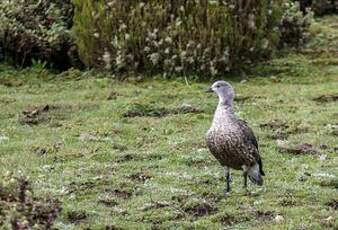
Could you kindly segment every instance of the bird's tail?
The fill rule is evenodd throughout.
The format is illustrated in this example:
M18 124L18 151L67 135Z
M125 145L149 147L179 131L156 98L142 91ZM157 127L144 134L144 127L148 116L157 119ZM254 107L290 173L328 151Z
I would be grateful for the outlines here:
M255 184L259 185L259 186L263 185L263 177L261 177L265 174L264 173L260 167L260 165L259 164L255 164L255 165L249 168L247 172L248 174L249 179Z

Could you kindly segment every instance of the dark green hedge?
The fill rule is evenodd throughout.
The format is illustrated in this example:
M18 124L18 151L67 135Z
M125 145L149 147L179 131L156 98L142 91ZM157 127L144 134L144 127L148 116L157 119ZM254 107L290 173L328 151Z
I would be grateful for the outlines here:
M76 51L69 30L72 25L73 11L73 7L70 0L12 0L10 1L2 1L0 4L0 50L2 59L17 66L23 66L30 65L33 60L39 60L46 63L51 63L55 68L65 69L77 63L72 61L72 57L76 57Z

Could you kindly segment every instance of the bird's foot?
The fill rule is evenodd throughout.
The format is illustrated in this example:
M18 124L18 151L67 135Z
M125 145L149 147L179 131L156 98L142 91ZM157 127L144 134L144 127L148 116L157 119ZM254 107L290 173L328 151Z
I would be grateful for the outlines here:
M225 188L224 191L224 196L227 197L230 195L231 191L231 189L229 188Z
M250 196L252 194L251 191L248 190L248 188L244 188L244 195L246 196Z
M230 191L225 190L224 192L224 196L227 197L229 197L231 193Z

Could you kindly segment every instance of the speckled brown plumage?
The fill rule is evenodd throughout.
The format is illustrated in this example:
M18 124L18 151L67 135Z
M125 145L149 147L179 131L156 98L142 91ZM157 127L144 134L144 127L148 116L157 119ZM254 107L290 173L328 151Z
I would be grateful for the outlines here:
M260 185L264 182L261 177L264 174L262 166L262 162L259 154L257 141L253 132L246 122L237 118L234 113L232 104L233 102L234 92L232 86L228 83L223 81L219 81L214 83L210 91L216 92L219 97L219 103L215 112L212 124L206 136L207 146L214 157L218 160L220 164L226 168L230 168L240 170L244 170L245 184L246 187L246 175L248 175L251 181Z

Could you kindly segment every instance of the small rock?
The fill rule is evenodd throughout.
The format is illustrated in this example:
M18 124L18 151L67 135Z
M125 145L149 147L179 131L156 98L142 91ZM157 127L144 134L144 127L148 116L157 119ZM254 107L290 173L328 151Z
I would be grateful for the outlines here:
M283 223L285 219L284 218L282 215L276 215L276 218L275 216L274 221L278 224L279 224Z
M113 209L114 212L120 214L124 215L128 213L126 210L116 206L114 206Z
M318 173L314 174L315 177L319 177L330 178L336 178L336 176L328 173Z
M78 139L80 140L78 141L85 141L83 142L92 141L98 141L99 139L99 138L92 134L88 133L81 133Z
M120 97L120 94L118 92L114 91L112 91L112 93L111 91L107 97L107 100L116 100L119 95Z
M181 113L198 113L202 112L202 110L191 105L186 103L184 103L178 108L178 112Z
M321 223L325 225L328 225L332 223L330 222L334 221L334 218L332 216L330 216L326 218L321 220Z
M321 154L321 152L320 152L310 144L306 143L296 145L291 147L287 146L285 142L277 142L277 145L279 152L283 153L287 153L297 155L309 154L316 155Z
M9 140L9 138L3 134L1 132L0 135L0 143L4 141Z
M319 158L321 162L322 161L325 161L327 159L327 155L323 154L321 154Z

